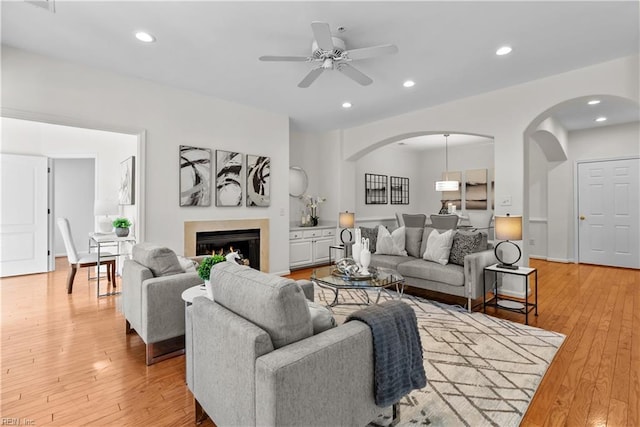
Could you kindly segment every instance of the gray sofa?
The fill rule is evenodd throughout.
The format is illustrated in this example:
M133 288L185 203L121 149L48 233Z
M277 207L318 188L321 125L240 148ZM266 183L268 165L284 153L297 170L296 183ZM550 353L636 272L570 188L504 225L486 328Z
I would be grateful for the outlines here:
M374 402L373 346L370 328L362 322L354 321L314 334L311 317L302 287L295 281L226 262L218 264L212 269L211 280L214 287L214 302L205 297L196 297L187 310L187 358L188 386L196 400L196 421L203 421L208 414L218 426L349 426L366 425L382 411Z
M203 283L194 268L187 273L175 253L168 248L146 243L133 246L132 258L124 261L123 270L122 288L123 310L126 321L126 334L134 330L146 344L146 364L149 365L184 353L185 315L185 304L181 297L183 291L189 288ZM169 347L159 344L171 344ZM177 342L167 342L172 340Z
M463 235L481 234L481 238L478 247L474 248L472 253L463 256L464 261L461 265L450 262L446 265L442 265L436 262L424 260L420 255L425 253L427 238L434 229L428 226L423 228L421 232L413 234L421 236L417 244L415 237L410 244L409 231L407 234L407 250L411 244L416 245L421 249L407 252L416 256L406 255L408 256L372 254L371 261L371 266L390 268L399 272L405 279L406 284L414 287L456 296L467 298L467 308L470 312L472 305L472 300L482 297L483 293L483 268L497 262L492 246L487 241L487 234L481 231L469 232L458 230L454 231Z

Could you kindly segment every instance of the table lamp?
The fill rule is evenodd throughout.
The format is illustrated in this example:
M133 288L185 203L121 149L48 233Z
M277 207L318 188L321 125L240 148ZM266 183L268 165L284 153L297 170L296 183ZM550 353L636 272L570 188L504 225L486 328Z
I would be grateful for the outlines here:
M495 246L494 253L499 262L497 266L499 268L510 269L515 270L519 268L516 264L520 259L522 254L519 246L511 241L514 240L522 240L522 216L511 216L510 214L506 214L506 216L495 215L495 238L502 241ZM516 259L510 262L504 260L499 254L498 248L504 243L511 243L517 250L518 255Z
M355 223L355 217L354 213L350 213L347 211L339 213L339 227L343 229L340 234L340 239L345 248L345 257L349 257L351 254L351 248L353 244L352 240L353 236L349 228L353 228ZM348 238L345 242L345 230L348 234Z
M97 217L98 227L98 231L104 233L109 233L113 231L112 220L109 215L116 215L119 213L117 204L115 200L96 200L94 203L94 216Z

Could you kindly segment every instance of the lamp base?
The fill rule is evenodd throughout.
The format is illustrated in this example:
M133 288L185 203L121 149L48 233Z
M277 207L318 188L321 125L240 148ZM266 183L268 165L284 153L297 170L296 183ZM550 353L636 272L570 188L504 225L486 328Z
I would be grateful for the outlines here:
M518 265L508 264L499 264L495 266L498 268L514 270L520 269Z
M347 241L349 242L344 242L344 257L347 258L351 258L353 253L352 249L353 247L353 242Z

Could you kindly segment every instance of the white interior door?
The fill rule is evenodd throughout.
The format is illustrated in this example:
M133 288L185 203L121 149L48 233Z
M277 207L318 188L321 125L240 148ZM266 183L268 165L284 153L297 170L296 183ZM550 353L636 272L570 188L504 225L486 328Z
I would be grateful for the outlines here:
M48 162L46 157L5 154L0 154L0 187L1 191L0 224L0 277L44 272L48 271Z
M579 262L633 268L640 268L640 159L615 160L583 163L578 164L578 193L579 223L578 230L579 248Z

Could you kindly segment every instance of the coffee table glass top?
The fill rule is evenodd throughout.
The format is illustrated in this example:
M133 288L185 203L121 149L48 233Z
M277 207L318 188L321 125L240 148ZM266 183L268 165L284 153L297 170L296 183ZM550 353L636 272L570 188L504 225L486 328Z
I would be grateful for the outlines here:
M333 266L327 266L314 269L310 280L336 288L386 288L403 282L404 278L396 271L391 269L378 267L369 267L370 276L364 277L351 278L341 273Z

